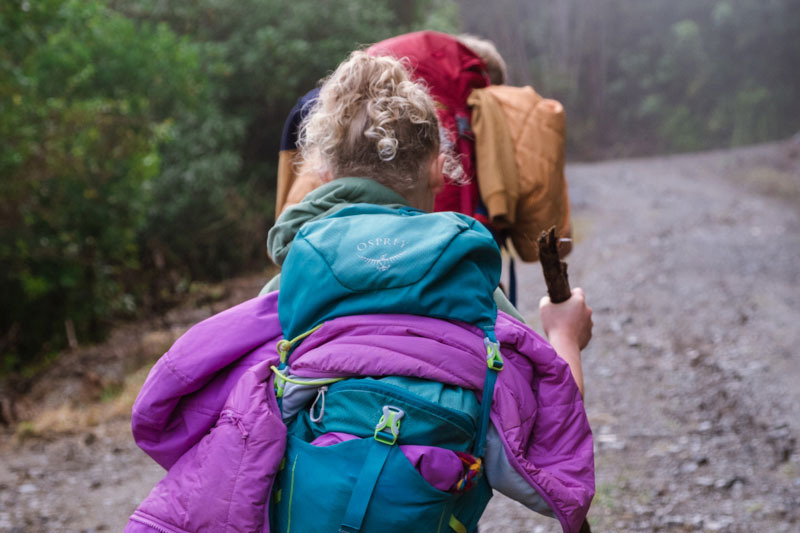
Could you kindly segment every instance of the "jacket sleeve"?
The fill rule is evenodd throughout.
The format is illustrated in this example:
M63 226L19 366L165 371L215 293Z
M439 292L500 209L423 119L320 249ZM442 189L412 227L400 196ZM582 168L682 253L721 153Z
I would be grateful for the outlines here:
M563 106L559 102L549 99L540 99L533 108L519 135L528 142L517 146L518 165L524 165L525 173L520 184L520 196L517 208L517 223L511 232L512 241L516 250L524 261L538 261L538 236L555 224L559 237L569 233L570 209L567 182L565 175L565 152L566 118Z
M579 391L570 373L569 366L544 339L525 326L501 314L497 323L497 336L501 344L505 366L499 374L492 405L492 421L502 444L508 464L535 492L551 510L567 533L578 532L591 504L595 489L593 443L591 430ZM517 494L522 498L526 496L525 492Z
M555 519L553 511L541 495L529 484L527 480L512 467L501 439L495 426L491 425L487 435L486 450L484 459L487 478L492 488L536 512Z
M275 345L282 335L277 315L277 292L266 296L252 299L203 321L186 332L155 365L148 376L133 406L131 423L134 438L138 445L160 465L168 469L213 426L228 395L241 376L254 364L272 359L278 360Z
M490 221L497 228L507 228L515 223L518 195L519 173L515 158L514 144L506 120L504 112L499 102L486 89L476 89L469 95L468 104L472 110L471 127L475 137L476 174L482 201L487 208Z

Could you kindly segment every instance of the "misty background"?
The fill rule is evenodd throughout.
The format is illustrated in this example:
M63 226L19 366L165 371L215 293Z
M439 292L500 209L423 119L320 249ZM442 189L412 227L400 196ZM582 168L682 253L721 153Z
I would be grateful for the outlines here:
M278 147L284 119L296 100L357 47L401 33L422 29L471 33L494 40L509 65L511 85L531 84L541 95L563 101L568 115L568 158L571 162L735 147L788 138L800 131L800 2L789 0L497 0L491 3L474 0L173 0L6 0L0 4L0 375L34 374L71 342L99 340L115 322L162 311L189 293L194 283L219 280L266 267L264 239L273 217Z

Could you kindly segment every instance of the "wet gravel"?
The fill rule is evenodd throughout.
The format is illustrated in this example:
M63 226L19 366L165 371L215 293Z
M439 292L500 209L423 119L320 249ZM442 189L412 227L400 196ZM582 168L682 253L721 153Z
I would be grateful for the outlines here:
M577 241L568 266L573 286L583 286L594 312L595 336L583 356L587 407L596 442L597 495L589 516L595 531L800 531L800 416L800 367L797 349L800 344L800 162L798 146L790 142L730 152L570 166L569 175ZM531 518L524 509L499 500L484 521L491 531L559 531L553 521ZM542 283L538 265L526 265L517 271L523 291L520 306L533 323Z
M740 150L696 155L575 165L568 167L576 241L568 266L573 286L582 286L594 311L595 335L583 357L588 411L596 442L597 496L589 515L594 531L653 531L800 532L800 367L796 348L800 345L800 146L791 141ZM134 446L124 417L63 436L41 436L18 443L7 434L0 437L0 531L120 531L128 515L164 472ZM542 533L561 530L556 523L500 496L493 499L481 523L481 531ZM535 327L539 295L544 291L539 265L518 265L520 308Z
M123 418L73 435L55 437L51 439L35 438L12 448L7 442L0 465L0 531L19 533L77 531L89 532L122 531L128 516L165 472L135 446L130 435L129 421Z

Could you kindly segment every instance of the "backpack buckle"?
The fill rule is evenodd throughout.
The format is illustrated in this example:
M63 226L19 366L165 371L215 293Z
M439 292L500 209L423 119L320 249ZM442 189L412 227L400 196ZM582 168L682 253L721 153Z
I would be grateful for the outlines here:
M381 443L389 445L394 445L397 441L399 435L400 423L405 414L403 410L393 406L387 405L383 407L383 413L378 423L375 428L374 436L375 440Z
M488 368L492 370L498 371L503 370L504 362L500 353L499 343L492 341L487 337L484 337L484 343L486 348L487 364Z

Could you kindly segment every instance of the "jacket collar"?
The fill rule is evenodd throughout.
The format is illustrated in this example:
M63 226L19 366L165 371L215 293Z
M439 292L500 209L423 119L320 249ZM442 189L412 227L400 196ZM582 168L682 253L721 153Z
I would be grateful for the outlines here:
M398 193L368 178L345 177L333 180L308 194L301 202L286 209L269 232L267 242L267 250L270 257L278 266L282 265L297 233L304 224L328 216L349 205L360 203L367 203L395 207L409 206L407 200Z

